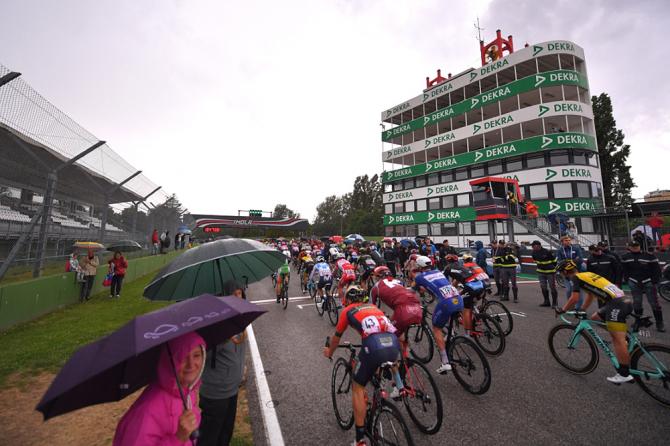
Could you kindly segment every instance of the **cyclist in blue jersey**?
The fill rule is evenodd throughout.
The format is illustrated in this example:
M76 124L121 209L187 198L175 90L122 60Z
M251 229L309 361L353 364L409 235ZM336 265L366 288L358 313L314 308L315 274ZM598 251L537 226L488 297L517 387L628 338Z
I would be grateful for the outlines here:
M325 261L324 256L318 256L316 259L316 263L312 270L310 276L308 280L316 284L317 291L322 298L324 297L324 288L330 289L332 285L333 280L332 276L332 272L329 265Z
M463 301L458 291L440 271L433 268L431 259L425 256L419 256L416 260L418 271L414 279L415 289L420 290L424 289L436 297L437 301L433 314L432 323L434 337L440 353L441 365L437 370L438 373L443 374L451 370L447 353L443 332L443 328L448 325L451 316L463 310Z

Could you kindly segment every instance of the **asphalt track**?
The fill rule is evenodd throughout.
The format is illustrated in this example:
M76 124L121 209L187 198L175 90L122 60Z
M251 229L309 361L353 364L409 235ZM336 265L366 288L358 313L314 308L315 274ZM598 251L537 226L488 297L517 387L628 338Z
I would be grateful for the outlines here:
M593 373L583 376L573 375L556 363L547 348L547 333L557 322L551 309L538 307L541 300L538 283L524 283L520 286L520 303L507 305L515 313L514 330L507 338L506 351L498 358L488 358L492 371L492 385L487 394L480 396L469 395L451 375L433 375L441 392L444 408L444 420L441 430L434 436L423 435L414 428L401 403L400 408L412 431L415 444L513 445L661 445L670 442L670 410L658 404L635 384L612 385L604 379L614 372L608 359L601 353L599 366ZM285 445L348 445L353 442L354 430L342 431L336 423L330 396L331 362L321 355L325 339L334 332L326 315L319 317L310 299L303 299L296 280L291 281L289 307L285 310L275 303L270 278L250 286L248 292L250 301L259 301L268 311L253 326L270 391L283 437ZM251 363L248 357L249 409L256 445L268 445ZM648 340L670 345L670 334L658 334L652 326ZM356 335L349 329L343 339L356 341ZM663 301L666 317L670 320L670 305ZM436 357L429 366L432 373L438 366ZM565 299L560 289L560 303ZM650 311L645 302L645 313Z

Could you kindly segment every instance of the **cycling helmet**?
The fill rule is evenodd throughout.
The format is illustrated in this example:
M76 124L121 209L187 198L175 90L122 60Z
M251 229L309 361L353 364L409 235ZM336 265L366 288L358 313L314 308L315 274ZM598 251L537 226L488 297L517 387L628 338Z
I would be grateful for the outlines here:
M416 259L416 263L419 268L424 268L432 266L432 261L429 257L425 256L420 256Z
M373 270L373 274L376 276L380 277L389 276L391 275L391 272L389 268L385 266L378 266Z
M351 303L356 302L364 302L366 299L366 293L357 285L351 285L346 289L345 296L346 300Z
M473 260L473 256L471 254L467 253L466 253L462 255L462 260L465 262L471 262Z
M577 267L576 263L571 259L567 259L558 263L556 270L559 272L568 272L576 269Z
M448 254L445 258L446 261L449 262L458 262L459 259L457 255L453 254Z
M325 258L322 256L320 255L316 257L316 262L321 263L321 262L325 262Z

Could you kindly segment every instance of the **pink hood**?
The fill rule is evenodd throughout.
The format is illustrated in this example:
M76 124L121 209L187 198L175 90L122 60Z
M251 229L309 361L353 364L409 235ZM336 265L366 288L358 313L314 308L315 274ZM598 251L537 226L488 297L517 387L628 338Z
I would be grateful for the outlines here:
M167 350L164 345L162 349L157 368L157 379L146 387L140 396L122 418L118 424L112 446L189 445L190 442L180 442L176 436L179 418L184 411ZM204 341L197 333L191 332L170 341L169 345L177 371L190 351L198 345L203 349L203 369L205 364L204 357L206 346ZM194 413L199 423L201 418L197 399L202 369L197 379L186 389L182 389L188 406Z

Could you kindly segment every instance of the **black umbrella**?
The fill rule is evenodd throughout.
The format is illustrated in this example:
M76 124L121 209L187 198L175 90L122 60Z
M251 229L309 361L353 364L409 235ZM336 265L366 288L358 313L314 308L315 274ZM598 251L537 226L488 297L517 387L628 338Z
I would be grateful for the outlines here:
M107 245L107 250L113 252L117 251L124 252L130 252L137 251L142 249L141 245L137 242L132 240L121 240Z
M218 297L210 295L203 295L137 317L113 333L77 350L60 371L36 408L46 419L92 405L121 400L149 383L155 374L162 345L170 340L196 330L209 346L214 346L243 331L246 326L267 310L237 297Z
M233 279L244 284L258 281L270 275L285 263L286 257L280 252L257 241L246 239L227 239L214 241L189 250L178 257L160 271L149 285L144 289L144 296L152 300L181 300L205 293L220 294L223 289L223 282Z

